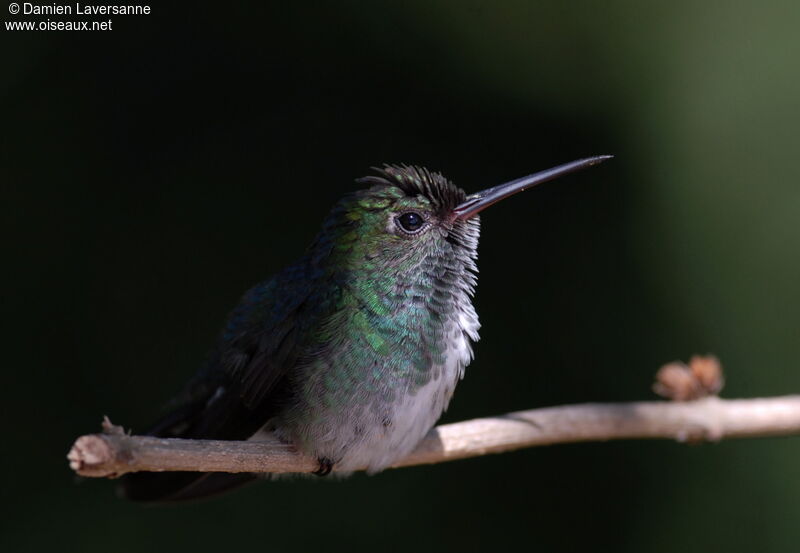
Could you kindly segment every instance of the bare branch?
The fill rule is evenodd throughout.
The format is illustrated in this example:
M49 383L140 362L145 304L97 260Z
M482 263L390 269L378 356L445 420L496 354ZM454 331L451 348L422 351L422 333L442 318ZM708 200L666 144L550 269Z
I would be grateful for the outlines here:
M643 402L612 404L585 404L537 409L440 426L433 429L409 456L397 463L395 467L435 463L530 447L563 443L625 439L672 439L682 442L716 441L727 438L735 438L800 434L800 396L784 396L775 398L727 400L711 397L688 402ZM80 475L94 477L115 477L128 472L145 471L257 472L282 473L315 471L318 466L315 460L298 454L292 447L277 440L249 442L168 439L129 435L107 422L104 433L79 437L68 456L71 468Z

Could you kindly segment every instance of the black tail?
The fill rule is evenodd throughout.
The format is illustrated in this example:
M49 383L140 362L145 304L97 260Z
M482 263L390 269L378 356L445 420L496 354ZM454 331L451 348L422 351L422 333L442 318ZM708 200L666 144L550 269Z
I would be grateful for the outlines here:
M187 405L167 415L148 431L147 435L169 438L240 440L249 439L263 424L265 413L259 413L248 410L234 394L225 394L211 403L204 401ZM176 502L204 498L237 488L257 479L257 475L250 473L156 472L140 472L124 475L120 480L119 492L122 496L133 501L152 502Z
M156 473L141 472L128 474L122 477L119 489L124 498L139 502L179 502L205 498L232 490L257 479L256 475L251 473L216 473L184 472Z

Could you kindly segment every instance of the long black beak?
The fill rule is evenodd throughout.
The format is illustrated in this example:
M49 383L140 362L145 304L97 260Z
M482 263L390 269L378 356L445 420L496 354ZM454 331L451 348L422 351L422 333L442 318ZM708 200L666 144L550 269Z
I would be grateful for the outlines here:
M613 157L612 155L600 155L570 162L524 177L469 195L465 201L454 209L455 216L462 219L469 219L487 207L501 200L539 184L588 167L596 165Z

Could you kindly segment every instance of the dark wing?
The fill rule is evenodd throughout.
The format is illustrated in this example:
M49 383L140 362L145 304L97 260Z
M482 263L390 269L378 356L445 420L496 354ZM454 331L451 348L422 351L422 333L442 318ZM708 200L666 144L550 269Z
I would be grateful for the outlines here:
M301 328L307 326L307 294L299 289L297 280L284 277L260 284L247 292L229 318L220 341L218 351L209 367L198 376L199 387L207 399L203 410L183 433L183 437L237 440L250 438L289 398L290 391L285 377L297 363L303 349ZM214 387L207 386L210 381Z
M306 279L301 266L289 269L280 275L249 290L229 317L216 352L205 367L199 371L182 395L179 406L150 429L149 435L201 439L246 440L255 433L283 406L291 400L291 391L287 376L300 360L313 338L313 332L330 301L320 301L321 292ZM130 499L146 501L173 501L196 498L220 492L253 479L253 475L210 474L198 473L136 473L122 478L123 493Z

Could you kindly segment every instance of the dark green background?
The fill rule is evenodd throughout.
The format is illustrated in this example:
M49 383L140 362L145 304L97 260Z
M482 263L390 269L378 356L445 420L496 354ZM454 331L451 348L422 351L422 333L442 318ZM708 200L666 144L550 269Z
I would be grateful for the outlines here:
M3 259L3 507L0 546L5 551L468 551L520 548L545 551L795 551L800 540L800 439L760 439L693 447L667 442L632 442L551 447L337 481L301 480L259 484L211 502L168 508L148 508L118 500L108 481L75 481L64 457L75 436L98 429L101 415L141 430L205 356L224 317L243 290L294 260L309 242L330 205L374 164L406 161L436 168L469 192L585 155L613 153L614 161L517 197L485 212L476 304L484 326L476 357L445 418L450 421L560 403L646 399L658 365L697 352L716 352L727 367L726 397L778 395L799 391L800 323L800 138L800 8L796 2L412 2L401 3L341 2L324 6L227 2L154 5L151 16L113 17L114 30L106 33L0 33Z

